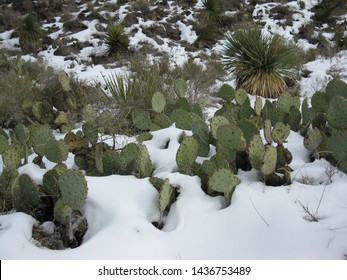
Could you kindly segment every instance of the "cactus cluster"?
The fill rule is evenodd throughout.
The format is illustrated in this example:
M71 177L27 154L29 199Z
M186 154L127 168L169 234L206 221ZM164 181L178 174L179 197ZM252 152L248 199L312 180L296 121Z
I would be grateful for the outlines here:
M347 101L347 84L340 80L334 79L328 83L324 93L323 91L318 91L312 96L311 103L312 107L308 107L307 100L302 106L303 117L305 116L306 129L304 132L304 145L312 154L312 158L316 159L323 157L339 167L342 171L347 172L347 148L346 144L347 138L347 113L346 109Z

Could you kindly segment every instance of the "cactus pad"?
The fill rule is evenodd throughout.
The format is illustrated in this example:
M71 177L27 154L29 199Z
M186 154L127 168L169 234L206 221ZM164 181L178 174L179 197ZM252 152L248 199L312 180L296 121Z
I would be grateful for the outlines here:
M166 104L166 100L164 95L160 92L155 92L152 97L151 104L152 102L152 110L158 113L162 113L164 111Z
M53 212L54 214L54 219L58 222L64 224L70 220L73 210L70 206L65 203L62 199L60 199L55 203Z
M212 190L218 192L223 193L227 205L230 205L232 195L236 187L240 182L240 180L236 177L234 175L229 169L221 169L219 170L214 172L212 176L210 178L208 182L208 187Z
M286 124L279 122L274 125L272 132L272 139L278 144L283 144L285 140L286 140L290 133L290 126Z
M253 168L259 170L261 170L265 153L265 148L263 144L263 142L260 136L259 135L255 135L250 142L248 148L249 159Z
M192 137L185 137L182 142L179 148L178 149L176 156L176 162L179 168L184 172L188 170L193 166L198 155L199 145L197 141Z
M84 206L88 191L86 179L81 172L73 170L68 170L59 177L59 184L61 196L62 201L68 205L72 208L77 210Z

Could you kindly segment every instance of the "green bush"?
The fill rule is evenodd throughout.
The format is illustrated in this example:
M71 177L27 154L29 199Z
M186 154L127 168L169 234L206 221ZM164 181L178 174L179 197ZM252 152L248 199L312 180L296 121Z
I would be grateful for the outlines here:
M200 12L200 17L203 21L210 22L215 22L219 21L222 12L222 8L220 0L202 0L203 9Z
M112 23L107 26L105 41L108 46L108 54L110 55L114 55L118 53L124 52L128 49L129 43L129 38L127 34L126 34L124 30L124 26L121 24L114 24Z
M270 36L264 35L260 29L256 27L240 28L232 34L226 36L226 43L224 47L223 60L226 70L230 70L236 79L236 88L244 88L248 93L258 95L269 98L277 98L287 87L285 80L286 77L293 77L296 72L295 69L300 65L301 59L301 50L296 45L285 40L277 35Z
M19 42L21 47L24 52L29 52L27 53L35 52L39 49L41 42L42 39L44 35L44 31L41 27L39 22L37 18L34 14L27 14L22 20L18 29L17 29L19 36Z

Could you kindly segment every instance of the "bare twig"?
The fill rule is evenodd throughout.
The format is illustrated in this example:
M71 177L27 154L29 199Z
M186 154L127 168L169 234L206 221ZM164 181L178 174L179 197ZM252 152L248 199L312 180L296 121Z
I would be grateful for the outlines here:
M253 207L257 213L267 226L270 227L270 226L267 222L259 212L255 206L250 196L249 197L249 198L251 202Z
M316 214L318 210L318 208L315 214L311 214L313 213L308 209L308 206L304 206L298 199L298 201L306 213L308 214L309 218L306 219L310 221L318 222L318 220L316 216Z

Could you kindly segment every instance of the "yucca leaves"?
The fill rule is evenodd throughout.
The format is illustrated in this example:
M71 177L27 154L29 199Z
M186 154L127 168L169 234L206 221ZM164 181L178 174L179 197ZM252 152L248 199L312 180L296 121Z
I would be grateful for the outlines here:
M233 73L236 79L236 88L244 88L248 93L271 98L278 97L287 87L285 80L285 76L292 76L296 67L300 62L300 55L301 51L296 45L285 40L277 35L271 36L263 34L261 30L255 27L250 27L237 30L231 35L226 36L226 43L224 47L223 60L225 68Z

